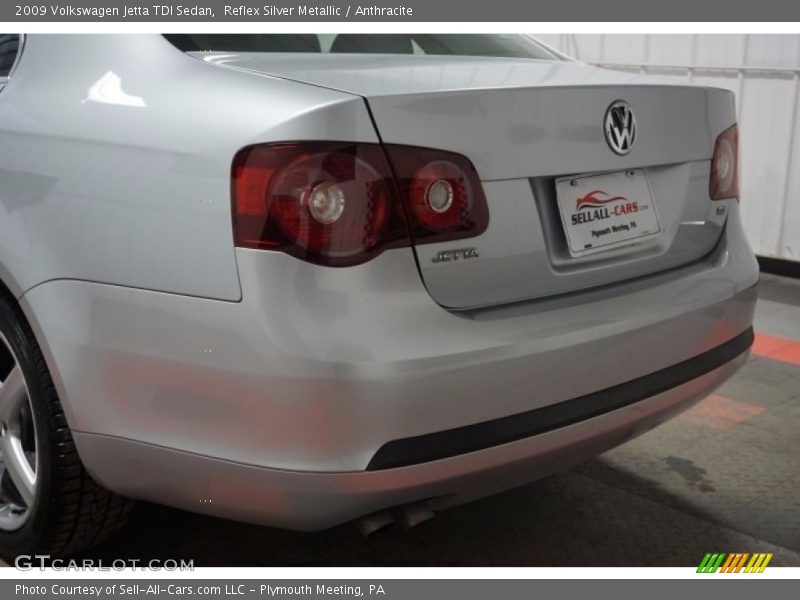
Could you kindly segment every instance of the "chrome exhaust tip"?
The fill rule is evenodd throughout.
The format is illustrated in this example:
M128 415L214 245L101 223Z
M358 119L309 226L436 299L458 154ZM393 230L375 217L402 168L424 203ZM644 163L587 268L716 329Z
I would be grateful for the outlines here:
M402 525L404 529L409 529L434 518L435 514L428 501L422 501L401 506L396 509L396 521Z
M376 532L387 527L395 522L395 518L389 510L384 510L361 517L356 522L356 526L363 537L365 538L370 536Z

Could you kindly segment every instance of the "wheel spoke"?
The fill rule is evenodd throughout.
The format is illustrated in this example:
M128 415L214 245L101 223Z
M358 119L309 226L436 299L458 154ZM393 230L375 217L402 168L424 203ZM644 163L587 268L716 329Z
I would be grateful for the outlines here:
M35 493L36 479L36 472L29 461L20 439L21 425L20 421L23 403L27 400L27 392L23 376L19 365L15 365L0 386L0 450L2 462L8 475L28 508L32 505Z
M0 331L0 362L8 369L9 363L12 367L0 384L0 531L14 531L22 527L33 511L36 499L38 483L38 462L37 458L38 442L35 423L29 396L27 384L15 354L4 335Z
M21 403L26 400L27 395L23 375L18 365L15 365L6 378L0 386L0 423L8 424L21 407Z
M29 463L19 438L15 437L6 429L5 434L0 437L0 451L2 451L2 459L7 473L10 477L27 507L31 507L34 499L36 484L36 473Z

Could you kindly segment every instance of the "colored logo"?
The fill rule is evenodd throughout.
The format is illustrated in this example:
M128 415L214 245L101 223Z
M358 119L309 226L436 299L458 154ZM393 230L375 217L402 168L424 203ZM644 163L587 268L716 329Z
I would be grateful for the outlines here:
M579 225L607 219L613 216L621 216L639 212L639 207L638 202L630 201L623 196L610 196L605 192L601 190L594 190L584 195L576 200L576 213L572 214L570 218L572 225ZM611 207L605 205L617 201L623 201Z
M607 203L619 200L626 200L626 198L622 196L610 196L602 190L594 190L577 199L576 204L576 210L580 210L584 208L596 208L601 207Z
M697 570L698 573L714 573L718 572L723 573L763 573L773 556L773 553L706 553Z

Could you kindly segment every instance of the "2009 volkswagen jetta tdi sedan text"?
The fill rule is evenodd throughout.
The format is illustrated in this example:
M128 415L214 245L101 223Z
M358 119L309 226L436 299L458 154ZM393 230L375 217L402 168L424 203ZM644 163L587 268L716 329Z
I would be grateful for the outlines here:
M522 35L211 35L27 36L0 36L0 461L0 552L67 554L108 538L123 521L133 498L256 523L310 531L357 519L367 532L395 518L412 524L440 509L542 477L639 435L705 396L744 363L751 341L757 265L743 235L738 206L738 142L733 95L725 90L664 83L577 63Z

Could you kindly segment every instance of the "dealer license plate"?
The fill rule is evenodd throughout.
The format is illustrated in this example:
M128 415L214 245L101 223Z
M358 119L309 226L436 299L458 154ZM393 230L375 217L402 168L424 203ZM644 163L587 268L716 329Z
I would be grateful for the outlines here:
M556 182L557 201L570 253L574 257L583 256L638 242L660 233L661 228L650 188L644 170L629 170L609 174L560 178Z

